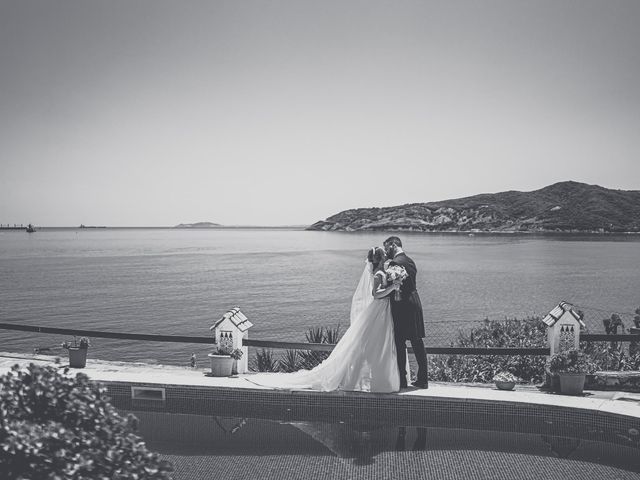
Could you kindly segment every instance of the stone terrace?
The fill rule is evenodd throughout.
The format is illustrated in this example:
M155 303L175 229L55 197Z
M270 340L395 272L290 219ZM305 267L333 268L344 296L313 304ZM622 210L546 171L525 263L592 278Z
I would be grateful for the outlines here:
M513 406L517 404L530 406L571 408L596 414L610 414L626 417L630 420L640 419L640 394L627 392L586 390L584 396L574 397L545 392L532 385L518 385L514 391L502 391L489 384L460 384L431 382L428 389L409 389L389 394L371 394L359 392L322 392L300 391L317 398L328 397L375 397L377 403L392 402L401 398L414 401L447 400L454 402L477 402L494 406L502 404ZM121 387L131 385L154 387L197 388L200 393L210 391L213 397L217 391L233 391L237 395L257 393L263 398L271 392L281 395L286 391L258 386L246 380L250 374L227 377L207 377L208 370L165 365L109 361L88 359L86 369L68 369L67 375L85 374L92 380L105 384L108 389L110 385ZM26 366L30 363L41 365L54 365L63 370L67 365L66 358L44 355L0 352L0 373L4 374L14 365Z

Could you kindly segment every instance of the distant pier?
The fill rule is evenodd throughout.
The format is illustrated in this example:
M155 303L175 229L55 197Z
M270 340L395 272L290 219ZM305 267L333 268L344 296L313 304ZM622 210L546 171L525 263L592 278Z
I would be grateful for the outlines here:
M19 224L12 224L14 225L8 224L0 224L0 230L19 230L26 231L30 233L36 231L35 227L31 224L29 224L26 226L22 225L24 224L17 225Z

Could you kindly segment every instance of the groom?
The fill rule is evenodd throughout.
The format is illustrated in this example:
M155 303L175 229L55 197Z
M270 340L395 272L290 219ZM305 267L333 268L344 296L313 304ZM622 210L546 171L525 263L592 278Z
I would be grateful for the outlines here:
M415 263L403 252L401 239L395 236L390 236L383 244L387 258L392 261L391 265L395 264L404 267L408 275L400 287L400 300L395 300L395 295L390 295L398 364L402 388L406 388L406 341L410 340L418 365L417 380L411 384L419 388L428 388L428 369L426 355L422 339L425 335L422 306L416 287L416 279L417 269Z

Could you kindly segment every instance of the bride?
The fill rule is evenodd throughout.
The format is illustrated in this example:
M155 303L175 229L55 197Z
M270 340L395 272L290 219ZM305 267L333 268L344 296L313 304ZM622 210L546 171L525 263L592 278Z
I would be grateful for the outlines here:
M389 295L399 289L399 285L389 284L384 270L385 254L381 248L375 247L368 251L366 266L352 299L350 325L327 359L313 369L289 373L261 373L244 377L249 381L258 385L289 389L308 389L326 391L341 390L375 392L395 392L400 390L400 381L397 363L391 309Z

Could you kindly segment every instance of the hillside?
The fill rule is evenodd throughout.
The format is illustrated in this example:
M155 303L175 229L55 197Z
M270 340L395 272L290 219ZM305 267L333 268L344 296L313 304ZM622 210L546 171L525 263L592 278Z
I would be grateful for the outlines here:
M361 231L365 230L446 232L466 232L485 231L508 232L640 232L640 191L611 190L600 186L569 181L557 183L531 192L510 191L493 194L483 194L462 198L435 202L411 204L381 208L363 208L347 210L311 225L307 230L340 231Z

